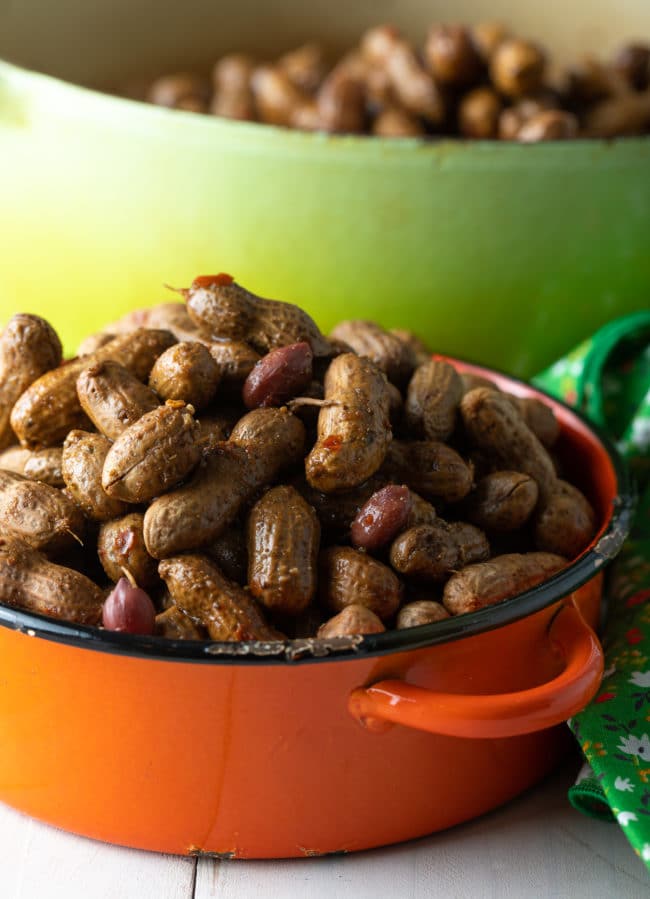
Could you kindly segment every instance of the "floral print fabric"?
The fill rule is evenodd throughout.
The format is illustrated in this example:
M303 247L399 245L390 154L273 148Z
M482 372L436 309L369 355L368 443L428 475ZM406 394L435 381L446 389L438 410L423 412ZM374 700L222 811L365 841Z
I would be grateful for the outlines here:
M650 869L650 313L641 313L614 321L534 380L537 385L583 412L608 432L629 461L641 492L632 535L609 570L606 591L608 614L604 637L605 671L601 688L589 706L568 722L582 749L587 761L568 797L577 809L593 816L617 820L638 855Z

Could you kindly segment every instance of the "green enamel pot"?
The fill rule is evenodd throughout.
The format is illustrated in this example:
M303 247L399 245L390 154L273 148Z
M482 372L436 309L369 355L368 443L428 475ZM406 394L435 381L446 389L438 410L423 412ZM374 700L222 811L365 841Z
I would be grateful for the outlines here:
M626 0L624 17L615 2L581 0L570 5L550 2L535 10L513 1L381 4L365 0L336 14L336 5L285 0L274 4L121 0L24 1L15 5L0 1L0 55L12 62L0 63L0 208L4 222L0 244L0 320L18 309L43 313L57 324L70 351L82 336L131 308L165 300L164 283L182 287L200 272L226 270L255 292L303 304L325 330L342 317L371 317L391 326L407 326L420 333L435 348L527 377L611 318L650 305L650 137L526 146L485 142L393 140L308 134L151 107L92 89L125 82L129 77L205 64L232 47L274 53L315 35L331 46L348 47L364 27L384 17L421 36L434 18L451 21L501 17L522 33L542 38L562 56L575 58L584 47L605 52L627 37L650 37L650 7L645 0Z

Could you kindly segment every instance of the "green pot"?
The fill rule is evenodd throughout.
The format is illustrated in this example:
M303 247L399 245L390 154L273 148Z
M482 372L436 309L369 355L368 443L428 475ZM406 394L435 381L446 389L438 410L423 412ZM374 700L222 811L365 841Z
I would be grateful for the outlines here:
M486 142L387 140L309 134L155 108L90 90L4 62L0 66L0 203L5 223L0 249L0 320L20 309L51 317L72 350L81 337L130 308L171 299L163 285L185 286L198 273L226 270L255 292L300 303L327 329L343 317L368 317L418 331L435 349L528 376L612 317L650 305L650 138L552 143L527 146ZM0 53L31 66L38 58L51 73L89 83L108 83L136 70L139 57L144 72L186 63L170 42L176 20L171 2L156 3L159 29L142 12L147 3L67 0L51 8L44 2L13 4L0 20ZM210 4L196 0L182 6L186 30L202 28L200 40L182 51L206 60L231 47L249 47L252 30L276 47L281 7L295 11L287 44L314 33L303 6L292 1L273 5L274 27L264 31L263 11L243 22L253 4ZM637 0L625 32L650 35L650 6ZM366 0L345 27L353 33L382 15ZM27 28L30 7L45 17L39 29ZM424 3L403 5L419 9L419 23L434 18ZM589 17L590 3L576 3L576 21ZM75 15L72 44L58 39ZM123 34L128 21L128 41L111 43L111 29ZM532 22L528 33L554 37L546 28ZM154 50L143 50L144 35L156 37ZM209 22L220 39L206 43ZM467 14L453 3L452 21ZM346 36L327 33L332 42Z

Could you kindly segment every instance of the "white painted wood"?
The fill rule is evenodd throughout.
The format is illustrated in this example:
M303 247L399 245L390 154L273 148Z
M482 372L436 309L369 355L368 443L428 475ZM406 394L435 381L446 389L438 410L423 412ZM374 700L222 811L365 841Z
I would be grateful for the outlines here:
M566 791L576 770L573 764L523 797L479 820L412 843L343 857L267 862L200 860L195 875L195 861L122 849L76 837L38 823L0 804L0 898L5 899L200 899L426 899L439 896L450 899L646 899L650 894L650 881L642 863L635 856L619 827L584 818L567 804Z
M192 899L195 874L195 860L129 850L74 836L32 820L0 803L0 896L4 899L113 899Z
M449 899L542 899L649 899L650 881L644 867L633 852L618 825L586 819L570 807L565 796L576 770L573 765L511 804L469 824L407 844L344 857L268 862L217 862L202 858L197 869L196 899L334 899L423 899L430 897Z

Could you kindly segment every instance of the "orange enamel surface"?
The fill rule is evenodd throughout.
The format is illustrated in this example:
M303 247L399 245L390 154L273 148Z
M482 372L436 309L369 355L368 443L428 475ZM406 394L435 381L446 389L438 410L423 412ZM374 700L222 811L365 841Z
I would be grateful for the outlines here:
M549 637L550 622L564 600L559 595L555 605L495 630L419 650L356 659L297 664L192 663L133 658L59 644L0 627L0 799L36 817L69 830L114 843L181 854L199 851L258 858L308 855L361 849L416 837L467 820L515 796L552 769L570 738L564 726L511 737L446 736L397 725L379 734L361 726L348 711L349 696L357 689L386 681L401 681L438 693L490 696L528 691L560 676L567 664ZM573 447L581 447L585 484L604 521L616 492L616 479L604 449L560 406L561 420L572 430ZM596 625L602 580L598 576L571 596L589 624Z
M367 688L359 688L351 694L349 705L350 713L367 727L382 733L387 722L404 725L433 733L468 738L513 736L538 731L563 722L585 706L595 694L602 679L604 656L598 639L574 605L566 605L554 618L549 627L549 640L566 662L565 668L548 682L516 692L500 692L495 694L449 693L435 692L401 681L382 681Z
M347 712L348 695L357 687L388 678L400 678L432 690L497 693L533 686L557 674L562 664L550 649L546 633L553 609L548 609L490 633L423 650L371 659L290 666L198 665L133 659L69 647L0 628L0 653L3 669L0 709L4 737L0 744L0 799L39 818L102 840L167 852L233 852L240 857L276 857L302 854L304 849L326 852L359 849L409 838L456 824L497 805L526 788L553 766L560 752L557 730L507 739L457 739L397 726L384 735L367 732Z

